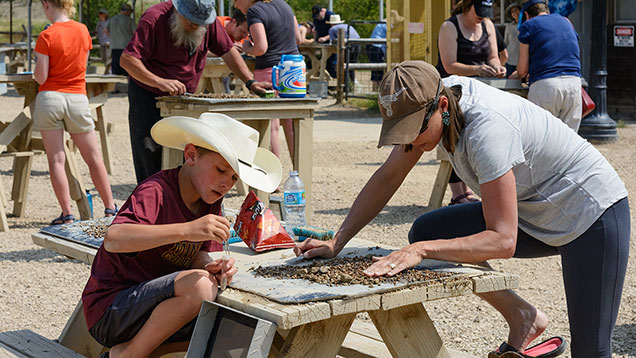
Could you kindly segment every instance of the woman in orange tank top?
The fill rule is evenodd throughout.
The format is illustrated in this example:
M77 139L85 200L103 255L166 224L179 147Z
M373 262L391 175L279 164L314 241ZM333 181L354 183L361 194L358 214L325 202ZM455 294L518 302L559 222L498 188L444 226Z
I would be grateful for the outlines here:
M52 24L41 33L36 43L35 52L37 62L35 67L34 78L40 85L33 113L34 124L33 128L40 131L47 156L52 184L57 199L62 209L61 215L52 221L52 225L74 222L75 218L72 214L70 192L65 170L64 131L68 131L89 168L92 180L104 204L106 216L116 215L117 207L114 202L107 173L100 153L86 94L85 75L88 53L92 47L90 35L85 25L77 22L70 18L74 13L73 0L42 0L44 12Z

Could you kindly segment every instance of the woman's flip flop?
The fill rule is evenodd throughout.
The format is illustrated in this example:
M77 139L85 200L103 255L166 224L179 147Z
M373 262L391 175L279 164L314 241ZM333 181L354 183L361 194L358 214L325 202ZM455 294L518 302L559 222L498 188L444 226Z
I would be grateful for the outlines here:
M538 344L526 349L523 353L519 353L514 347L510 346L505 342L495 351L489 353L488 358L551 358L556 357L563 353L567 347L567 343L563 337L555 336Z

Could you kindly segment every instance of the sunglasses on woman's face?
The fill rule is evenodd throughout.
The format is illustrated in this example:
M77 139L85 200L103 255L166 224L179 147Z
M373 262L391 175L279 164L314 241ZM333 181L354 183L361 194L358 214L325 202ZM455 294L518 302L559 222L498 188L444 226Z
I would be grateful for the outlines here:
M438 87L436 91L436 97L435 97L430 110L427 113L423 121L422 127L420 131L420 134L424 132L428 127L428 123L433 113L437 106L440 94L441 94L441 78L438 83Z

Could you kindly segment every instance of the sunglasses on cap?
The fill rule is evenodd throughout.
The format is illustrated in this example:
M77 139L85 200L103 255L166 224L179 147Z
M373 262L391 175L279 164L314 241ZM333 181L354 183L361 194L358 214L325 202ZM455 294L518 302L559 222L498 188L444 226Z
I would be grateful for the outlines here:
M423 121L422 127L419 133L420 134L424 132L428 127L428 123L433 113L437 106L441 92L441 85L442 83L441 78L438 82L438 86L436 92L436 97L435 97L430 110L427 113Z

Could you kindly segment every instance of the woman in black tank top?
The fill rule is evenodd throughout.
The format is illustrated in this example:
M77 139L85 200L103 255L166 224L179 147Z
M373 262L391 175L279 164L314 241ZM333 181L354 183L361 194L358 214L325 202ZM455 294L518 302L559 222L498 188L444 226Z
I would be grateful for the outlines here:
M451 18L444 22L440 29L438 41L439 54L437 68L443 78L453 74L467 76L490 77L504 77L506 68L500 63L498 56L495 32L496 30L492 22L487 18L479 17L475 11L473 0L464 0L458 5ZM478 39L471 41L470 37Z

